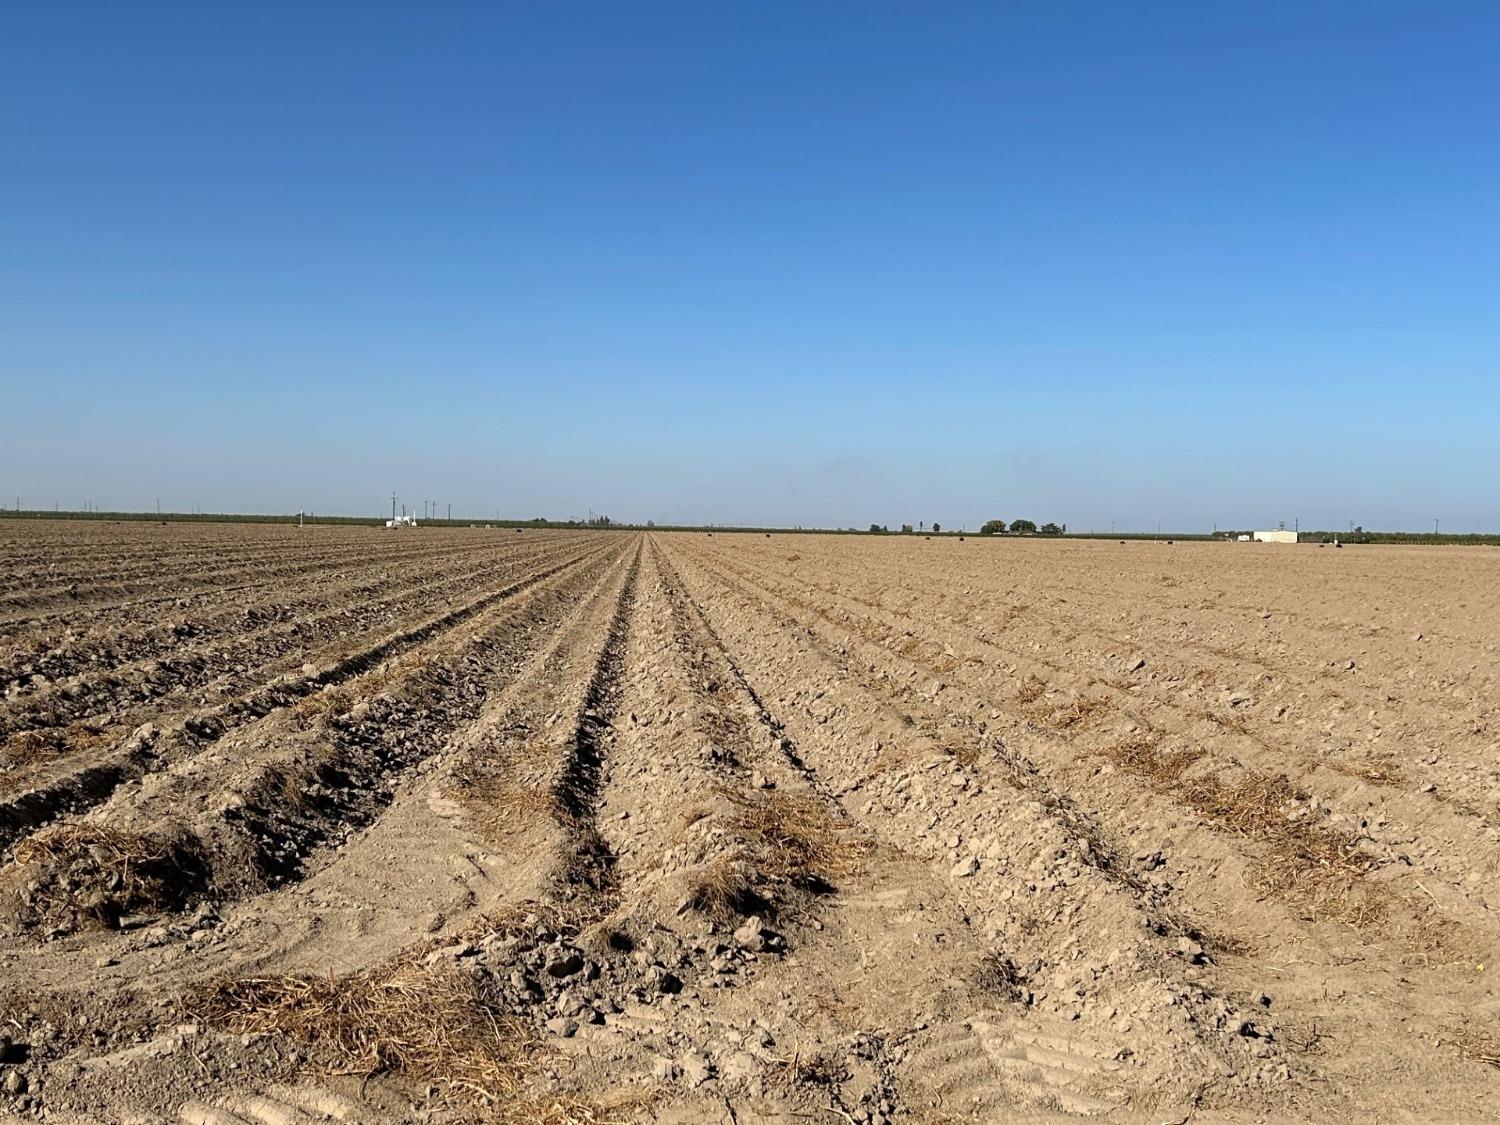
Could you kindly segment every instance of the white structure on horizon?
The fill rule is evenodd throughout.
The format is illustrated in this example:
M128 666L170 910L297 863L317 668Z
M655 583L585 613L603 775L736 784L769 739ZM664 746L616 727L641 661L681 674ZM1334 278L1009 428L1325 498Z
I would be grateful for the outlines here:
M417 519L414 515L410 516L403 515L386 521L385 527L389 529L394 529L404 527L414 527L418 526Z
M1279 543L1290 543L1294 544L1298 542L1298 531L1283 528L1274 530L1257 531L1253 532L1254 541L1258 542Z

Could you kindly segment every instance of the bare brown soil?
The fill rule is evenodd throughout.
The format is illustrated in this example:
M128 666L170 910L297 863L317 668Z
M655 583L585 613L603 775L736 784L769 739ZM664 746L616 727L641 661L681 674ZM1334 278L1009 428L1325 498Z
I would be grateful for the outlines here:
M883 538L37 522L0 525L0 1120L175 1122L883 1122L1500 1121L1500 1000L1493 985L1500 918L1500 551L1468 549Z

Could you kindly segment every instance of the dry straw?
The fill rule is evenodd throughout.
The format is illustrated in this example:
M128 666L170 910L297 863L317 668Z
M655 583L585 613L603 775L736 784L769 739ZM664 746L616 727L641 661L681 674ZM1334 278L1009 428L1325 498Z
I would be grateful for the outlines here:
M1163 751L1153 733L1141 733L1123 741L1110 752L1115 761L1189 807L1215 827L1263 842L1269 849L1261 859L1257 881L1264 891L1282 896L1307 911L1310 916L1362 926L1383 917L1384 908L1375 889L1361 884L1362 877L1373 868L1372 861L1358 850L1356 840L1347 833L1291 821L1284 810L1301 796L1287 777L1240 770L1230 778L1206 774L1189 776L1190 768L1204 759L1195 751Z
M494 1105L516 1096L524 1040L517 1023L496 1020L478 982L452 966L428 967L408 958L353 976L292 976L221 981L190 1002L190 1014L243 1034L287 1034L317 1050L332 1072L364 1077L392 1071L466 1096L478 1103Z
M825 806L810 796L774 791L752 793L721 789L736 808L729 821L732 828L757 844L759 866L771 877L796 880L813 873L830 879L847 877L856 870L869 849L864 843L853 839L838 826Z
M768 906L757 888L777 884L806 889L825 881L848 877L857 870L869 847L840 829L825 807L811 797L776 791L747 791L716 785L714 793L728 805L717 814L702 809L688 821L690 825L711 816L732 842L697 874L687 899L694 908L720 918L766 910Z
M331 1073L368 1079L386 1073L416 1085L429 1085L471 1108L476 1119L516 1125L612 1125L627 1106L643 1106L652 1092L626 1092L604 1104L563 1096L536 1097L525 1091L526 1070L551 1052L524 1023L508 1015L497 1015L501 1005L487 975L468 973L426 945L378 967L349 975L298 975L218 981L190 998L186 1014L237 1033L285 1035L308 1046L316 1062ZM544 926L559 932L574 932L582 920L573 909L534 903L516 907L503 917L481 920L464 932L473 941L511 929Z
M15 792L24 786L27 769L65 754L80 753L108 741L110 734L82 722L73 722L64 727L19 731L9 736L0 747L0 795Z
M171 903L179 865L179 848L170 841L87 823L62 825L33 835L15 846L10 875L36 884L29 908L38 917L60 925L115 926L123 913L145 909L158 909Z

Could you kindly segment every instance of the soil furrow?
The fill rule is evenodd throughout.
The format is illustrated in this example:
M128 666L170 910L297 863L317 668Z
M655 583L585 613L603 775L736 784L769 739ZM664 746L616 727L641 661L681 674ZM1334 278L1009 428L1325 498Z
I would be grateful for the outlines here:
M1157 933L1151 906L1129 883L1110 878L1093 856L1094 838L1074 836L1076 826L1009 784L984 784L981 775L919 729L896 703L868 690L799 624L776 618L735 584L716 584L696 596L722 632L728 628L756 650L755 662L780 698L779 711L798 720L798 744L811 763L837 783L846 808L884 843L910 849L963 885L971 926L999 946L998 957L1016 1008L985 1009L985 1018L1008 1025L1040 1025L1066 1037L1086 1036L1089 1057L1126 1064L1094 1067L1096 1086L1080 1080L1077 1092L1102 1106L1122 1107L1155 1097L1196 1098L1211 1090L1230 1103L1248 1092L1280 1089L1289 1077L1268 1018L1247 1013L1217 990L1202 948L1189 937ZM690 567L683 572L692 586L705 581ZM1019 1110L1045 1108L1023 1097Z
M1191 810L1213 828L1262 841L1269 850L1245 878L1271 893L1289 894L1299 911L1363 925L1384 921L1428 953L1458 956L1493 939L1450 932L1444 948L1429 946L1441 929L1432 906L1482 933L1496 929L1491 910L1463 886L1473 881L1475 857L1484 869L1500 868L1500 852L1461 817L1423 812L1421 797L1395 795L1336 774L1339 787L1308 793L1303 776L1290 781L1282 771L1287 764L1226 737L1216 742L1196 728L1171 725L1172 714L1150 710L1133 696L1079 695L1065 688L1054 695L1051 686L1027 672L1012 700L1015 664L995 678L980 651L956 638L947 645L921 640L927 628L917 621L890 623L828 605L814 606L795 593L782 595L812 617L870 639L886 657L919 673L916 679L898 675L892 680L907 697L922 697L950 722L993 704L985 724L1039 748L1037 759L1068 772L1071 784L1100 808L1119 803L1115 788L1098 782L1100 759L1132 774L1148 790ZM1421 863L1406 848L1414 824L1439 829L1451 853L1465 858L1451 861L1431 848ZM1414 864L1431 878L1421 894L1390 888L1391 876Z
M911 644L917 624L893 632L885 625L866 642L846 612L792 595L790 602L760 591L798 629L811 628L848 675L863 679L878 693L945 719L953 739L967 726L1025 750L1062 787L1124 837L1159 826L1129 848L1148 879L1168 890L1189 916L1212 917L1224 985L1241 994L1273 993L1291 1066L1310 1074L1360 1065L1362 1027L1412 1025L1415 1034L1393 1050L1406 1066L1447 1074L1460 1062L1451 1052L1428 1051L1433 1044L1465 1041L1457 1030L1492 941L1486 909L1471 889L1475 882L1459 871L1462 894L1451 883L1407 878L1412 890L1390 896L1383 881L1372 886L1379 914L1335 897L1350 876L1337 866L1320 872L1304 865L1330 836L1323 826L1283 820L1288 796L1242 770L1222 776L1162 772L1181 751L1189 762L1203 754L1200 745L1163 743L1161 762L1148 725L1114 735L1118 754L1102 771L1091 740L1099 736L1087 713L1078 716L1066 691L1049 698L1044 684L965 660L961 638L951 638L944 667L922 662L925 649ZM1308 905L1269 913L1254 897L1226 910L1224 884L1274 892L1277 883ZM1416 992L1391 994L1381 986L1385 966L1394 963L1422 982ZM1308 970L1266 969L1262 949L1307 949L1298 959ZM1185 821L1150 795L1160 784L1159 794L1190 808L1195 816ZM1359 907L1360 931L1343 930L1344 907ZM724 566L721 579L731 587L745 583L743 569ZM695 558L723 567L722 553L691 548ZM1379 1068L1363 1071L1362 1082L1379 1083L1385 1076ZM1332 1012L1327 1001L1331 985L1346 999ZM1263 860L1252 860L1266 844L1274 850ZM1225 835L1205 837L1205 826ZM1122 777L1139 780L1122 788Z
M348 666L320 681L325 687L348 680L342 698L314 710L268 716L234 737L148 778L146 784L109 802L86 819L62 824L31 837L15 849L15 867L6 882L26 885L21 897L22 921L65 932L89 925L118 926L125 914L184 908L210 896L217 900L284 884L301 875L310 852L339 832L347 833L379 813L401 773L434 753L454 727L477 716L492 685L491 667L514 664L514 646L534 644L538 629L570 603L566 589L535 590L550 575L544 570L525 583L485 597L432 623L420 636L379 646L359 659L360 672L383 660L391 663L371 681ZM237 767L221 781L224 756L232 755ZM437 642L417 648L429 636Z
M42 599L35 621L0 623L0 731L48 744L4 746L0 831L13 847L1 872L0 1118L244 1125L333 1118L386 1124L843 1120L863 1125L1068 1122L1500 1121L1500 1005L1491 986L1500 850L1492 712L1500 700L1495 552L778 534L92 525L4 524L0 600Z
M1424 763L1465 806L1487 791L1488 810L1470 809L1490 826L1500 809L1500 795L1488 768L1484 698L1494 698L1494 682L1426 656L1444 651L1426 632L1398 646L1416 663L1429 665L1434 675L1418 678L1415 667L1405 666L1400 696L1391 693L1389 680L1369 677L1346 657L1366 654L1368 637L1397 627L1369 630L1356 649L1341 639L1330 645L1326 628L1297 624L1298 609L1252 607L1253 632L1208 622L1200 630L1216 640L1198 640L1197 631L1173 630L1169 645L1142 645L1143 638L1094 624L1114 616L1088 604L1098 596L1092 590L1067 587L1066 599L1051 579L1040 589L983 590L987 575L964 576L962 586L928 592L903 589L899 572L880 567L856 585L798 572L803 589L888 616L899 615L927 624L945 619L961 637L984 648L989 656L1032 670L1045 680L1108 695L1127 689L1136 699L1175 711L1213 737L1240 738L1248 751L1299 752L1309 767L1391 786L1405 781L1391 746L1413 736L1442 743L1447 752ZM764 552L742 552L732 561L784 579L783 559L767 558ZM1198 607L1153 605L1147 597L1148 610L1132 613L1130 621L1150 624L1178 613L1202 613ZM1419 706L1425 710L1420 725L1407 723L1404 713ZM1133 675L1124 665L1149 655L1147 666ZM1247 642L1268 653L1262 658L1245 652ZM1460 747L1470 747L1475 761L1463 763ZM1308 659L1307 653L1322 650L1323 660ZM1467 706L1455 706L1455 699L1472 696ZM1216 597L1206 603L1216 611L1223 608Z
M235 558L220 569L204 573L190 568L178 574L150 571L138 581L122 586L84 586L81 579L46 595L30 591L25 605L17 604L0 611L0 635L9 636L39 624L121 609L147 609L181 600L278 589L287 582L304 580L326 574L341 574L361 565L345 544L311 556L297 556L295 551L282 551L271 556L273 563L255 567L256 581L236 582L232 580L247 573L247 565ZM375 546L366 557L373 561L399 562L407 558L442 558L442 549L392 549ZM448 548L459 552L489 549L505 542L497 535L490 541ZM166 593L157 593L164 585L172 589ZM219 580L204 582L205 577Z
M40 690L10 694L0 715L0 735L9 736L6 746L28 741L50 746L49 731L68 724L87 723L95 735L101 719L129 720L129 712L150 708L159 711L173 698L209 687L222 696L246 689L255 678L267 679L267 669L280 657L285 670L328 654L328 647L356 648L362 636L392 627L437 605L547 561L548 556L536 555L525 561L512 561L454 575L430 572L395 583L387 580L370 587L338 587L326 592L313 604L282 600L267 608L237 607L214 622L190 618L133 638L93 640L82 671L59 650L54 660L28 663L17 669L14 679L43 676L50 681ZM566 549L559 549L554 557L566 557Z
M240 726L317 696L467 621L491 607L571 569L599 553L598 548L480 597L418 625L402 630L313 671L283 676L227 703L213 705L161 728L149 723L121 743L83 753L84 761L45 762L27 786L0 800L0 846L10 846L21 834L62 813L75 813L103 802L120 784L151 774L220 741Z

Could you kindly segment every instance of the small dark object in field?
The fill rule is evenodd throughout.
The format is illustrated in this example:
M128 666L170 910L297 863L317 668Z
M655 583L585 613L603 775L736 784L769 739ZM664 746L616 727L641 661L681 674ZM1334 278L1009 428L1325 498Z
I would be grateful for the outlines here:
M1173 540L1167 540L1165 545L1170 545L1168 546L1174 545Z
M963 542L965 537L963 536L959 536L958 539L961 542Z

